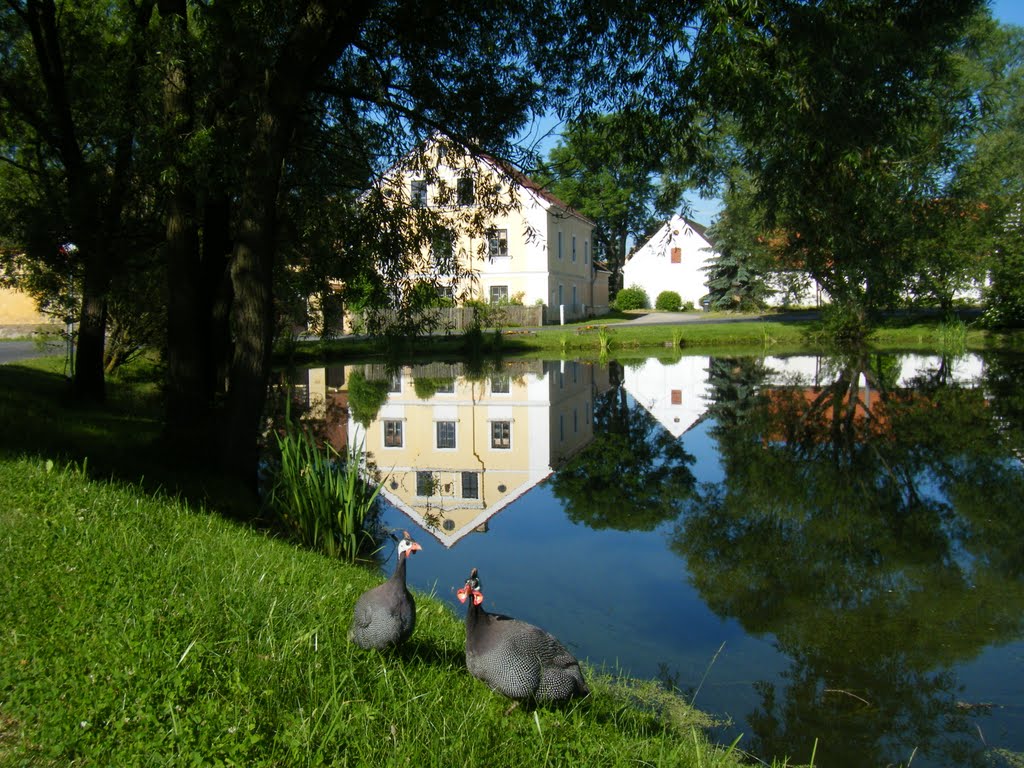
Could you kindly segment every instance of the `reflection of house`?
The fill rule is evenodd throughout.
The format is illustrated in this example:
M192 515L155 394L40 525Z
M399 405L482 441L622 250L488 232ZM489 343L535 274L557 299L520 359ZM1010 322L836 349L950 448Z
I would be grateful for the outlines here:
M451 286L452 295L469 297L492 303L518 301L525 305L547 305L546 322L558 322L563 311L565 320L608 312L608 272L593 262L593 223L520 173L487 156L475 157L435 141L428 144L422 170L415 168L416 162L392 170L386 182L399 190L410 206L436 210L453 223L478 206L486 195L495 195L505 212L497 214L477 236L456 232L456 240L445 245L448 255L455 255L462 267L475 273L475 280L464 279ZM421 266L423 276L446 278L442 275L431 275L439 260L426 256Z
M479 379L447 374L436 365L429 371L405 369L391 381L390 396L368 428L350 420L349 432L354 442L362 442L384 478L382 493L387 500L436 536L446 546L452 546L472 530L484 530L488 519L547 477L556 466L585 447L593 439L593 407L595 396L607 386L606 369L577 363L537 363L535 372L509 371Z
M879 375L885 379L885 393L876 390L862 371L851 385L832 389L844 372L831 358L802 356L764 359L765 366L770 372L759 394L764 397L777 428L769 432L767 440L787 443L797 435L789 430L799 428L803 440L812 435L819 440L832 440L836 429L849 430L858 437L885 434L891 430L891 406L896 403L931 409L934 402L919 394L916 387L919 383L933 381L938 377L946 384L970 389L980 385L983 365L981 358L973 355L954 360L922 355L903 355L886 360L893 365Z
M677 438L697 423L708 407L710 394L708 380L710 358L702 356L685 356L675 363L664 363L655 359L648 359L642 365L626 367L624 375L624 386L631 396L664 426L667 431Z
M629 256L622 270L624 287L638 286L644 289L653 305L662 291L674 291L678 293L684 305L690 301L694 308L701 308L700 300L708 291L706 283L707 275L704 269L707 261L715 256L713 246L705 235L706 227L675 214L650 240Z
M774 385L799 385L826 386L835 382L838 371L832 359L828 357L799 355L786 357L764 357L764 365L770 372L765 384ZM904 354L892 357L893 363L899 366L888 374L893 386L907 386L916 379L931 377L943 363L942 357L935 355ZM946 360L945 381L963 386L976 386L983 376L983 361L978 355L969 355L959 358ZM867 383L861 376L860 385L865 387Z

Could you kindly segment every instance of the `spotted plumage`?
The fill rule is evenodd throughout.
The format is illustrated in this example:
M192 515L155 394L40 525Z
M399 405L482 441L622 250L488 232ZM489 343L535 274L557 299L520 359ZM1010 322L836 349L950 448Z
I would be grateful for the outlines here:
M348 637L354 643L364 649L383 649L400 645L411 636L415 627L416 611L414 598L406 587L406 567L408 558L412 553L421 549L420 545L411 539L407 532L403 532L403 537L397 544L397 564L391 577L385 582L363 593L357 600Z
M469 672L497 692L515 701L527 703L561 703L589 693L577 660L554 636L538 627L503 615L487 613L483 608L477 569L473 569L470 577L457 593L459 601L467 603L466 624L466 662Z

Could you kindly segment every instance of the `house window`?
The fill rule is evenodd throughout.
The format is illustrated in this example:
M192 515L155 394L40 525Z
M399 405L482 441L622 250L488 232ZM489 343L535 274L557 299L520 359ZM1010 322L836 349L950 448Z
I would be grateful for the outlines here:
M507 230L503 229L493 229L488 232L488 254L491 259L505 257L509 256L507 236Z
M479 473L475 472L462 472L462 498L469 499L479 499Z
M564 286L560 284L558 287L558 297L557 301L558 305L564 305Z
M507 303L509 297L508 290L508 286L502 285L490 287L490 303L494 304Z
M590 241L587 239L584 243L584 264L589 264L590 258Z
M454 449L456 446L456 423L453 421L439 421L436 425L436 447L439 449Z
M443 379L445 380L435 381L434 392L444 394L452 394L455 390L455 384L454 379Z
M681 405L682 401L682 394L681 390L671 390L670 396L672 405Z
M573 284L572 289L572 303L574 306L578 303L577 300L578 296L577 295L577 286Z
M676 264L681 263L681 247L673 247L671 250L671 263Z
M558 231L557 236L557 258L561 260L563 257L563 235L562 231Z
M384 447L400 448L403 447L403 425L401 420L394 420L388 419L383 421L384 435Z
M491 379L491 392L494 394L506 394L510 393L510 376L493 376Z
M426 207L428 203L427 181L423 180L412 180L410 187L410 196L413 207Z
M416 495L422 497L428 497L434 495L436 483L432 472L428 471L416 471Z
M576 263L577 257L577 244L576 235L573 235L571 242L571 261Z
M457 181L457 202L459 206L471 206L475 204L475 197L474 180L471 178L459 178Z
M400 374L396 372L397 373L392 374L388 386L388 393L402 393L402 383Z
M511 421L495 421L491 423L491 445L492 449L510 449L511 445Z
M431 238L431 252L436 262L450 262L454 253L454 239L451 231L441 228L434 232Z

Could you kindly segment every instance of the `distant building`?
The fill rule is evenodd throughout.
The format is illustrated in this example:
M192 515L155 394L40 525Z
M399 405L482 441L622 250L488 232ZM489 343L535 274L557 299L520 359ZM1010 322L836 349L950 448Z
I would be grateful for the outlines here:
M689 302L697 309L701 308L700 300L707 292L707 274L704 270L708 261L717 255L712 244L706 236L706 227L679 215L674 215L646 243L629 256L622 270L624 287L637 286L645 290L653 306L662 291L674 291L678 293L684 306Z

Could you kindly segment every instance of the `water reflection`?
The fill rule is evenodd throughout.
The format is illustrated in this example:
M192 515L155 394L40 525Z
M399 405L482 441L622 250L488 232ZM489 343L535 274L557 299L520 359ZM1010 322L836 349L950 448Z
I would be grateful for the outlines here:
M717 361L713 369L714 435L725 467L724 480L702 486L675 527L671 547L687 560L690 580L715 613L737 619L751 635L770 636L791 664L778 680L758 682L759 707L748 714L755 753L810 755L815 738L823 765L884 765L918 750L939 765L988 765L976 720L992 703L966 700L954 667L974 659L986 646L1018 640L1024 631L1024 587L1019 580L1020 539L1022 490L1021 468L1004 436L1007 426L992 406L979 357L963 361L855 356L835 360Z
M1024 751L1024 473L1024 399L1020 387L1024 358L1007 352L979 357L867 355L776 358L687 357L627 366L525 361L470 375L459 366L307 372L296 389L310 417L325 419L335 438L362 441L387 479L384 492L394 508L393 525L418 525L435 536L438 548L416 564L417 586L445 585L485 559L506 610L552 629L594 664L620 664L632 673L667 679L699 696L698 706L734 719L721 738L745 734L740 746L764 759L781 756L828 766L903 765L928 766L1013 764L999 749Z

